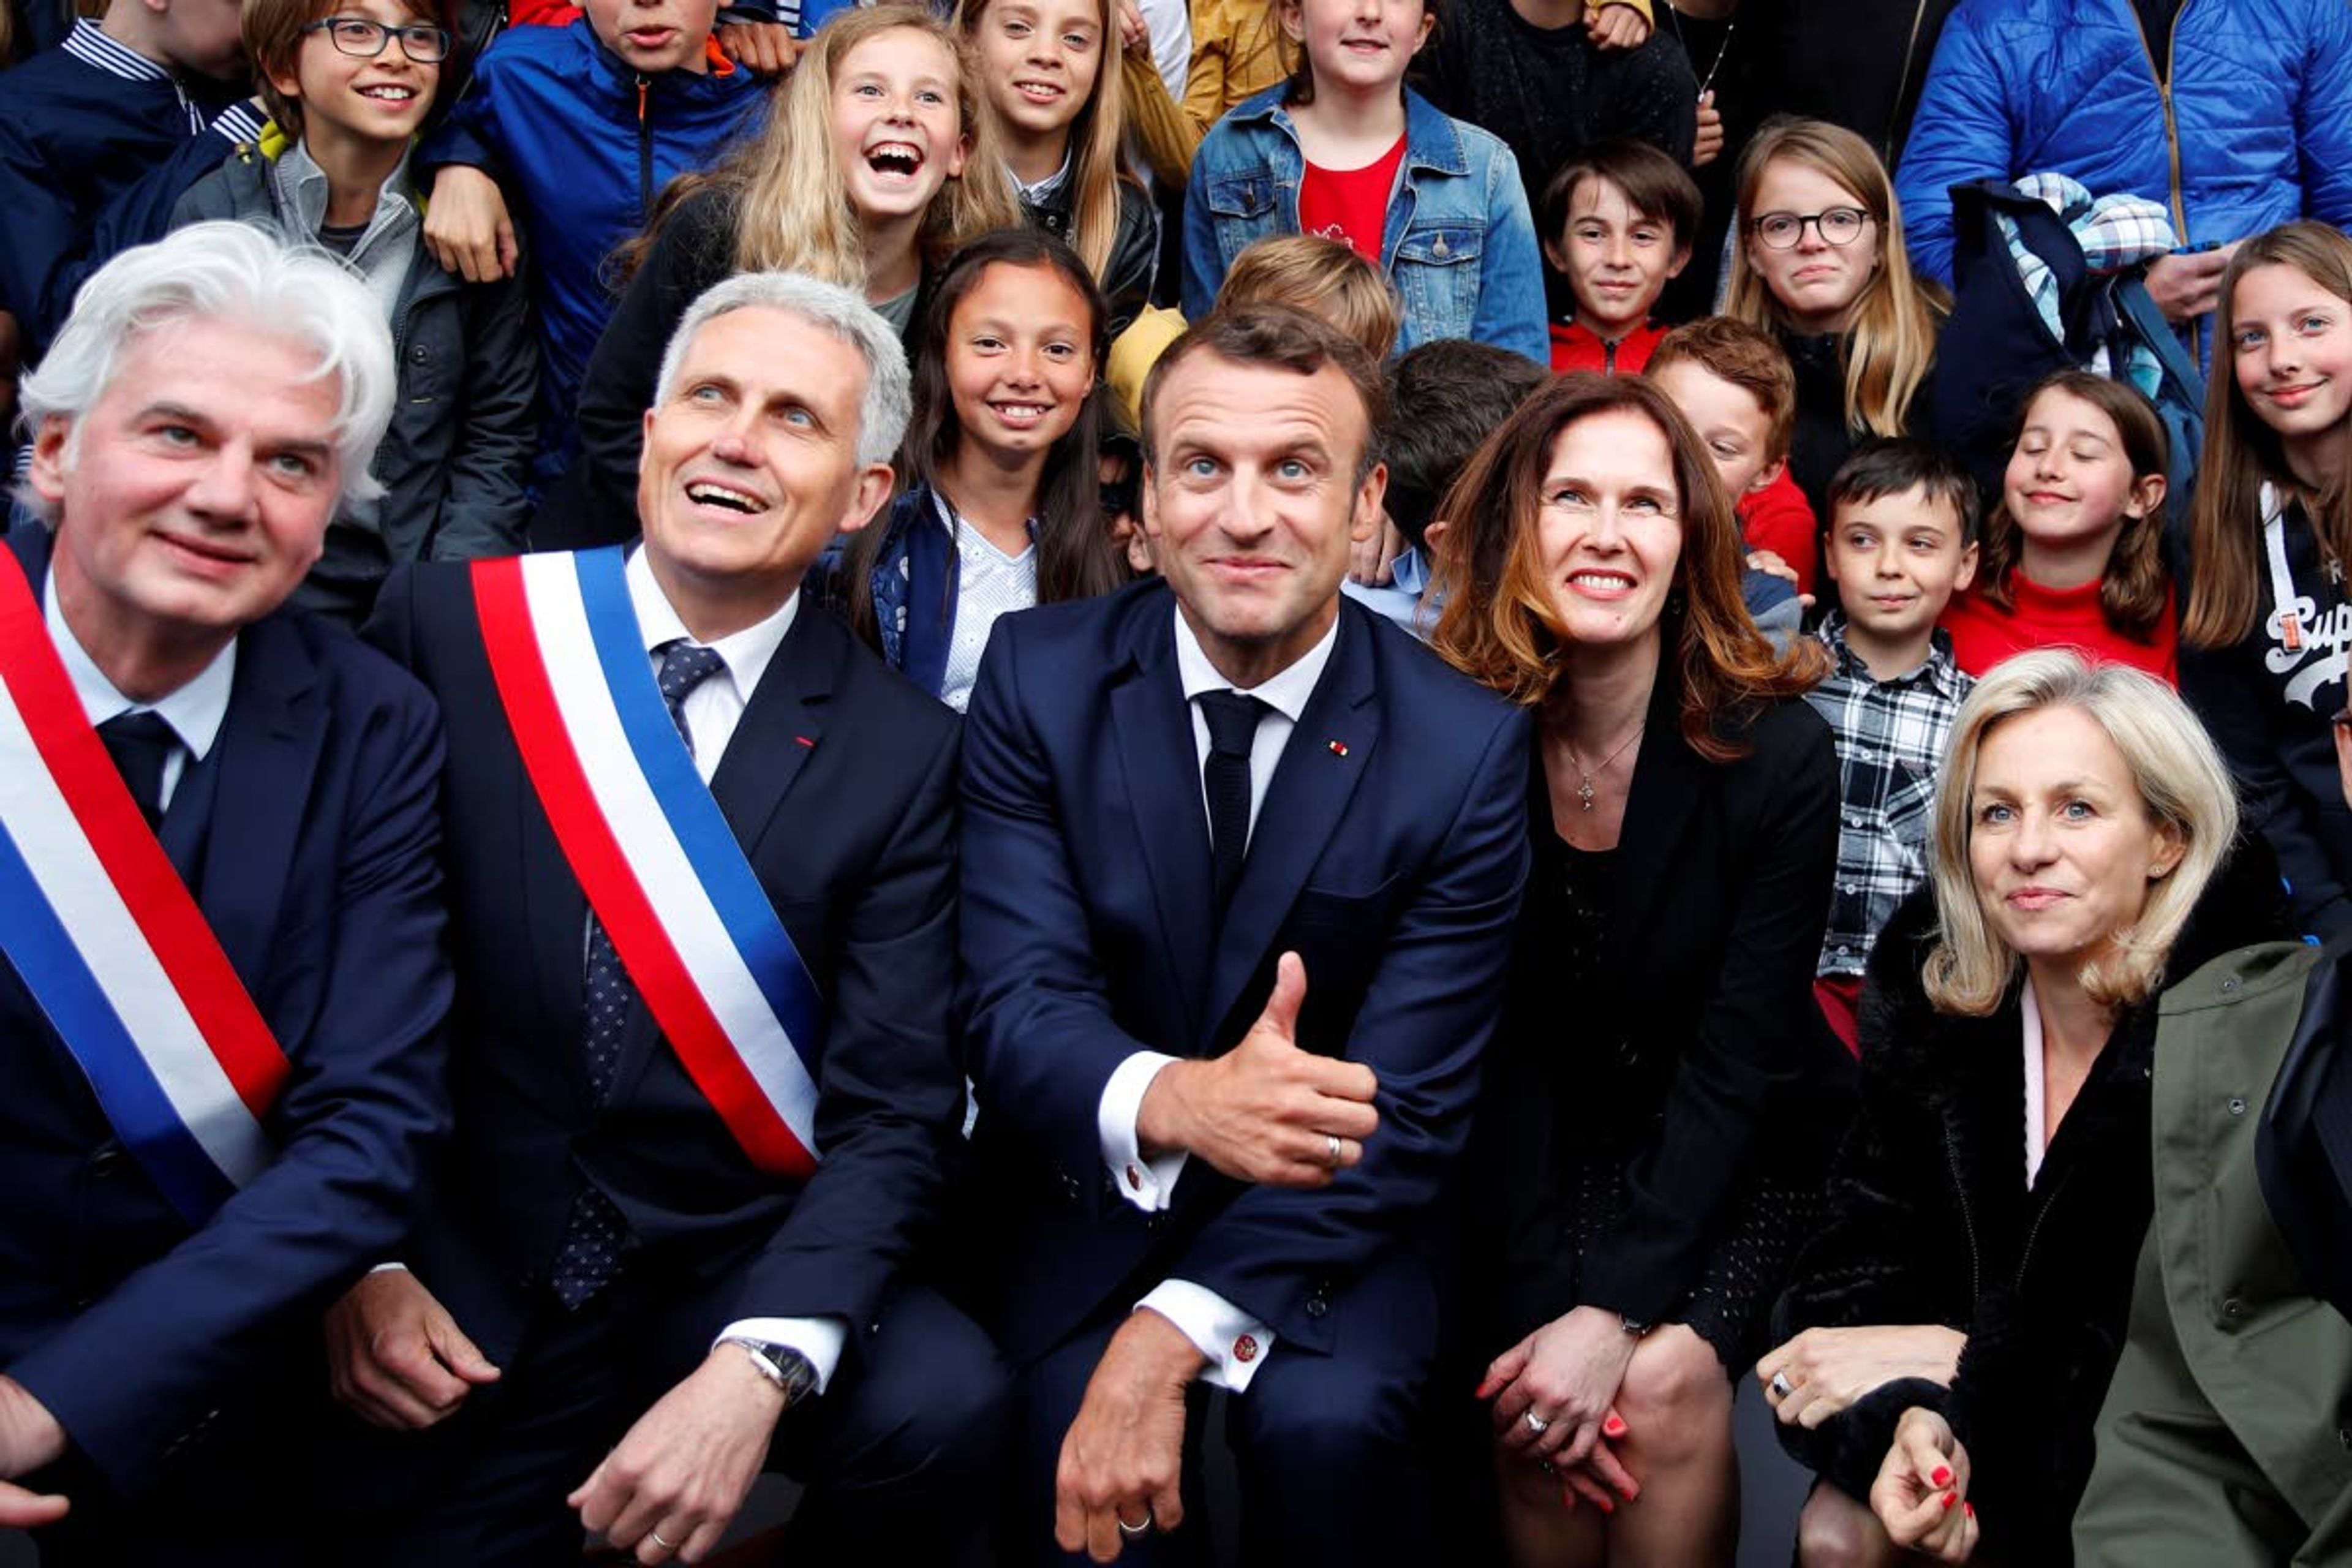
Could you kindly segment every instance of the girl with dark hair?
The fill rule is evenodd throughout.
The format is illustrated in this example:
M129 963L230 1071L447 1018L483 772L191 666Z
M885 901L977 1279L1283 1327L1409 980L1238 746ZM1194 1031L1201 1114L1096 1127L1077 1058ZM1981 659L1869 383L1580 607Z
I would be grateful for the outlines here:
M1518 1563L1728 1562L1738 1507L1731 1382L1752 1363L1786 1266L1817 1209L1832 1096L1818 1093L1844 1056L1810 1000L1837 848L1839 778L1830 731L1801 699L1826 662L1811 642L1777 655L1742 608L1738 525L1706 447L1665 395L1641 379L1570 374L1538 391L1481 449L1438 510L1448 518L1435 647L1458 668L1538 713L1529 796L1534 852L1514 967L1466 1160L1476 1352L1484 1357L1506 1545Z
M2157 408L2132 385L2087 372L2068 369L2038 383L2025 402L1999 504L1984 522L1980 564L1974 585L1955 595L1943 617L1960 669L1979 677L2014 654L2042 647L2071 647L2099 661L2126 664L2173 683L2176 679L2177 622L2163 551L2169 440Z
M966 706L993 620L1010 611L1108 592L1125 581L1098 510L1099 369L1107 351L1105 301L1086 264L1060 240L1026 229L986 235L958 252L943 271L926 316L914 365L915 413L898 464L910 481L883 525L852 536L831 571L828 595L845 608L855 630L887 661L960 711Z

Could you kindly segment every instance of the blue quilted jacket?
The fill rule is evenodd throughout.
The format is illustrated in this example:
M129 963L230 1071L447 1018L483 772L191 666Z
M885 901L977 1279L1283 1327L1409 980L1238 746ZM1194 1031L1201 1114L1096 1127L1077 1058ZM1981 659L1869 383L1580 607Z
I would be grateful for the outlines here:
M2132 0L1968 0L1945 26L1896 178L1914 267L1949 283L1952 245L1949 186L1969 181L2054 172L2078 179L2095 195L2132 193L2168 205L2183 245L2226 243L2299 217L2352 223L2352 6L2344 0L2184 0L2174 25L2168 103Z

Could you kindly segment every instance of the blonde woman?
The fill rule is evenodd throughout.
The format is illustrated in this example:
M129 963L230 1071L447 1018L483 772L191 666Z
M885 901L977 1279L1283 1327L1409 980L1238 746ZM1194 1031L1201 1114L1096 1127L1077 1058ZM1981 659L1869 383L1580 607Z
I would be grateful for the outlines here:
M2093 1424L2122 1344L2138 1249L2151 1213L2149 1074L2161 991L2223 951L2287 934L2275 868L2258 842L2232 852L2239 819L2231 777L2203 729L2168 687L2137 670L2042 650L2011 658L1979 681L1957 717L1937 801L1931 881L1895 914L1874 949L1861 1016L1864 1108L1832 1192L1832 1220L1804 1253L1775 1320L1781 1342L1755 1368L1790 1450L1822 1476L1800 1523L1801 1563L1896 1563L1903 1552L2062 1568L2071 1560L2068 1524L2091 1468Z
M608 543L636 533L635 485L642 425L664 346L687 305L710 286L739 271L793 270L856 289L909 341L917 334L924 288L956 248L973 237L1023 221L971 63L953 30L920 5L893 3L840 12L809 44L779 93L769 126L709 175L684 177L671 186L647 237L622 265L636 264L627 288L590 364L578 405L585 496L567 487L549 501L534 528L535 543Z
M1828 517L1828 483L1853 445L1864 437L1927 434L1927 386L1947 302L1939 290L1915 276L1906 250L1901 212L1885 166L1865 141L1848 130L1820 121L1783 119L1768 122L1746 146L1736 174L1738 244L1734 247L1724 313L1775 333L1790 357L1798 380L1798 405L1790 470L1820 517Z

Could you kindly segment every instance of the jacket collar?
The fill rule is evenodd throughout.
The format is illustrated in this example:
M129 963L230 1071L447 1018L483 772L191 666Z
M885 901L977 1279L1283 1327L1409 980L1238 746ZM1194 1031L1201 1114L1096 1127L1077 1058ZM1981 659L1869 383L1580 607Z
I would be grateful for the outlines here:
M584 15L569 25L595 90L625 103L628 113L634 118L640 82L645 86L649 100L677 100L689 103L723 101L752 88L751 76L718 53L714 44L706 44L706 57L711 68L702 74L677 68L643 77L604 46Z
M1454 176L1465 176L1471 172L1459 125L1410 87L1404 90L1406 115L1406 163L1409 168ZM1287 83L1270 88L1235 108L1227 118L1237 122L1261 121L1275 126L1297 145L1297 127L1286 108Z

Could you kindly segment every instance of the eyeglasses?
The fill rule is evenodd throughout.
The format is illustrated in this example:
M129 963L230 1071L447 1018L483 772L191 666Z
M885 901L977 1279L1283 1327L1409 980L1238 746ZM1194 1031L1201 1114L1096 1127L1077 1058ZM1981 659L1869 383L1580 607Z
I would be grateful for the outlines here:
M446 29L420 23L391 28L371 19L336 16L310 23L299 29L302 35L324 31L336 50L349 57L370 59L381 57L394 37L399 39L403 51L411 61L421 64L438 64L447 58L452 37Z
M1839 205L1812 215L1780 211L1766 213L1756 217L1750 225L1751 231L1764 246L1776 249L1790 249L1799 246L1805 227L1813 226L1825 244L1841 248L1855 241L1873 215L1855 207Z

